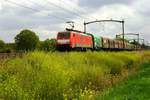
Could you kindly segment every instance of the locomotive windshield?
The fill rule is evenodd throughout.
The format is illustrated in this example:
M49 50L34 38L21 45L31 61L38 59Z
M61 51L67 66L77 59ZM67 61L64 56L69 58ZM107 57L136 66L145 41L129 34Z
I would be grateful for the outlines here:
M70 38L70 32L61 32L59 33L58 34L58 38Z

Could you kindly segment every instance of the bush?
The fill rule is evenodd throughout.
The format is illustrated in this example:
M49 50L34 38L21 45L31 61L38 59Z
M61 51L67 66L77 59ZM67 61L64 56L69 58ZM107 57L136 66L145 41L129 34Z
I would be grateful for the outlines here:
M0 63L0 98L5 99L49 99L53 100L68 99L87 99L93 97L96 93L105 89L109 87L114 84L113 76L118 76L118 77L122 75L124 69L128 68L126 65L130 66L130 70L132 69L132 65L140 63L138 61L142 56L137 53L122 52L116 53L110 52L112 53L102 52L71 52L67 53L53 52L48 53L40 52L35 51L27 54L22 59L18 58L11 60L7 61L7 63ZM147 55L149 53L143 53Z
M4 49L6 45L4 42L5 41L0 40L0 49Z
M34 50L36 49L39 43L39 37L33 32L29 30L24 30L22 31L15 37L16 49L19 50L27 51Z
M4 42L5 41L0 40L0 53L3 53L5 51L6 45Z
M40 50L49 51L55 51L56 49L56 40L54 39L48 40L50 39L46 39L46 40L40 43Z

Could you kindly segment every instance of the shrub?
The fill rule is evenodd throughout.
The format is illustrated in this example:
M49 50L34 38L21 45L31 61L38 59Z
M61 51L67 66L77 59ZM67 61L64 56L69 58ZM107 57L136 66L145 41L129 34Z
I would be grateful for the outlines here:
M46 40L40 43L40 49L46 51L55 51L56 49L56 40L54 39L48 40L50 39L46 39Z
M109 53L109 52L68 52L70 53L64 52L65 53L57 52L50 52L48 53L35 51L29 53L23 57L10 60L6 61L7 62L0 63L0 98L5 99L49 99L53 100L68 99L87 99L93 97L97 92L102 91L106 88L110 87L114 84L113 76L121 77L124 69L129 69L130 71L133 67L130 67L136 63L139 64L139 60L142 56L137 53L121 52L117 53L113 52ZM144 55L148 55L148 53L144 53ZM127 65L128 67L124 67Z
M39 43L39 37L33 32L29 30L22 30L15 38L16 48L17 50L21 50L25 51L34 50L36 49Z

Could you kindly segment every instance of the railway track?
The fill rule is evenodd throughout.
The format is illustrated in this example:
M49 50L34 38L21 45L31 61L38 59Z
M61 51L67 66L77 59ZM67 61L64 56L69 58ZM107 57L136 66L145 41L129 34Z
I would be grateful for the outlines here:
M0 59L6 59L11 58L22 57L23 55L23 53L0 53Z

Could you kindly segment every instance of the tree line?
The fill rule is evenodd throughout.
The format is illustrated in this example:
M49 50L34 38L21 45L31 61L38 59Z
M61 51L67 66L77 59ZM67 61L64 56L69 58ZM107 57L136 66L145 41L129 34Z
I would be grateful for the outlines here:
M36 35L36 33L30 30L26 29L22 30L19 34L16 35L14 39L15 41L15 43L6 43L2 40L0 40L0 53L4 53L17 52L25 52L37 50L50 51L55 51L56 49L56 40L54 39L47 39L43 41L41 41L40 42L39 37L40 36Z

